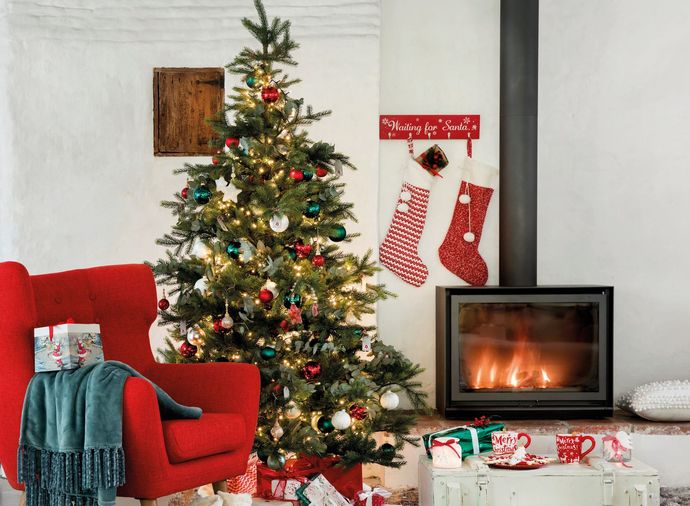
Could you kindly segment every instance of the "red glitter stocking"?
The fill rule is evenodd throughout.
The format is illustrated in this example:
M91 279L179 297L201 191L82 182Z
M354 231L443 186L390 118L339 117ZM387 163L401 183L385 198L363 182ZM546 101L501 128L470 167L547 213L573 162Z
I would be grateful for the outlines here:
M463 169L463 176L451 223L445 238L439 249L439 256L442 263L446 268L471 285L476 286L482 286L486 284L488 276L488 271L486 263L479 253L478 249L486 213L493 191L492 181L497 172L495 168L466 157Z
M396 206L392 222L379 250L380 262L391 271L403 280L416 287L421 286L428 276L428 269L419 256L418 251L418 246L425 224L430 190L434 176L428 173L415 160L409 160L403 183Z

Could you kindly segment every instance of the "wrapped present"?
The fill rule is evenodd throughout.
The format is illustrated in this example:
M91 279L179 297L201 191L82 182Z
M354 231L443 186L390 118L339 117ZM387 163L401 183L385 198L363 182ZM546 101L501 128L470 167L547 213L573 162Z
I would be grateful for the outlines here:
M57 324L34 329L35 372L56 371L77 368L104 361L99 324L77 324L70 318L65 322L61 322Z
M391 496L391 493L381 487L375 487L373 488L366 484L363 484L363 490L359 491L355 497L355 506L385 506L385 499Z
M461 450L461 457L464 458L470 455L475 455L484 452L488 452L492 450L492 433L504 429L504 423L489 423L454 427L431 433L422 436L423 441L428 457L432 459L432 454L431 449L433 441L438 438L452 438L457 440L456 444L460 446Z
M304 483L311 477L317 474L321 474L345 497L353 499L356 493L362 489L362 469L361 464L349 467L337 466L341 458L333 456L325 457L301 455L297 458L289 459L282 470L272 470L260 461L257 466L257 488L256 495L265 499L282 498L273 496L274 480L285 481L284 488L289 489L294 485L288 485L287 480L296 480ZM278 491L282 490L284 486L280 485Z
M246 470L244 474L239 476L234 477L227 480L228 492L238 494L240 493L255 494L257 489L257 465L259 461L258 456L253 452L249 457L249 458Z
M350 506L350 501L341 495L323 474L318 474L297 490L297 494L303 506Z
M458 439L454 437L436 437L431 442L430 450L433 461L434 468L458 468L462 466L463 450L459 443Z

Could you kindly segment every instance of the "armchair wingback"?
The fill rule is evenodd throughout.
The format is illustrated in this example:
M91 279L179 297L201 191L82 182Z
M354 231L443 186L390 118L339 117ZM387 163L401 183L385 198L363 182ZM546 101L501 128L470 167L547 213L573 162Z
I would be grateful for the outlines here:
M33 329L73 318L78 323L100 323L105 359L125 362L161 386L180 402L199 406L205 411L199 421L181 420L160 421L154 389L144 380L133 378L127 379L124 395L123 441L126 461L126 484L118 490L118 495L151 499L196 486L219 481L244 472L253 441L258 413L259 391L259 371L254 365L231 363L162 365L154 360L149 341L149 330L156 317L156 289L151 270L146 265L116 265L31 276L22 264L14 262L0 263L0 349L5 350L5 359L0 377L0 459L12 487L21 488L17 481L16 457L23 401L27 385L34 373Z

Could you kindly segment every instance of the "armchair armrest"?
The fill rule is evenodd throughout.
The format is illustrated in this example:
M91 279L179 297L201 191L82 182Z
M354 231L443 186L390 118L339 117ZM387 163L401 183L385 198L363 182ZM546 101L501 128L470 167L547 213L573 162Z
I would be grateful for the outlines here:
M188 405L201 407L205 412L223 412L240 413L244 415L249 429L257 421L260 391L260 377L258 368L252 364L231 363L167 364L156 363L147 373L149 378L172 396L177 402Z

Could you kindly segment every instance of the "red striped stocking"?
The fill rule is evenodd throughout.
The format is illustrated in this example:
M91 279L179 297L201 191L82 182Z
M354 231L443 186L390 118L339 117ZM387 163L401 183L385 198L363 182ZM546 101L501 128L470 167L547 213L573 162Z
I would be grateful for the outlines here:
M380 262L391 271L407 283L417 287L422 285L428 276L428 270L418 254L418 246L425 224L431 184L434 176L428 173L414 160L409 160L393 219L379 250Z

